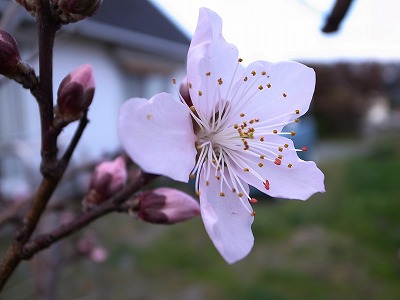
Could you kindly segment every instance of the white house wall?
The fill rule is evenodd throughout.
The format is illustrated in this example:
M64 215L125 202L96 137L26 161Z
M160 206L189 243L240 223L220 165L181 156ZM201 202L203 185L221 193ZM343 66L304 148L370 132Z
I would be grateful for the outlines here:
M56 41L54 56L54 68L53 79L55 100L59 83L67 74L83 64L88 63L92 65L96 84L95 96L88 115L90 121L79 144L75 158L85 161L98 158L104 154L116 151L120 147L116 130L117 126L117 117L120 104L127 99L135 96L148 98L156 93L164 91L175 93L175 88L171 82L172 76L179 80L183 77L184 66L177 64L176 74L154 73L130 73L126 70L122 71L120 64L115 57L112 49L104 44L62 34ZM9 82L0 86L0 95L1 99L0 108L0 144L15 139L21 139L35 145L33 148L35 152L39 152L40 127L37 104L30 93L12 82ZM60 137L60 148L66 145L72 136L77 124L73 123L66 127ZM32 64L38 69L37 62Z

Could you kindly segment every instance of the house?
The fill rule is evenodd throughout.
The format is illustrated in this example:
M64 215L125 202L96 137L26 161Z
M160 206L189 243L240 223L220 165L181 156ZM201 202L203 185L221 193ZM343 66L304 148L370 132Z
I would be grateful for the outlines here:
M181 31L148 0L115 0L104 1L96 15L78 23L66 25L57 33L54 55L54 94L56 94L59 83L70 72L82 64L89 63L93 67L96 85L95 97L89 111L90 122L78 147L78 155L85 161L119 149L119 144L116 130L118 112L121 102L131 97L150 97L159 91L176 92L171 82L172 77L181 79L184 75L186 56L190 39ZM0 78L0 145L16 139L38 145L40 137L40 128L37 105L30 93L6 78ZM37 69L37 51L36 30L34 20L26 11L11 0L0 0L0 27L13 34L19 44L21 56ZM60 136L60 144L68 142L76 125L70 124ZM38 151L35 155L40 156Z

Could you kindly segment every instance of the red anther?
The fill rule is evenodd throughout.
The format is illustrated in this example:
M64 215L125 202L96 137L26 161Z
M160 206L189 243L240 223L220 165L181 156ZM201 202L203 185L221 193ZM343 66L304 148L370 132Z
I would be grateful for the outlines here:
M249 201L249 202L254 204L258 202L258 200L254 198L251 198Z
M306 147L302 147L301 150L305 152L306 151L309 149Z
M270 188L270 184L268 180L267 179L264 183L264 186L266 190L269 190Z
M280 164L281 166L281 160L279 158L275 158L275 159L274 163L279 166Z

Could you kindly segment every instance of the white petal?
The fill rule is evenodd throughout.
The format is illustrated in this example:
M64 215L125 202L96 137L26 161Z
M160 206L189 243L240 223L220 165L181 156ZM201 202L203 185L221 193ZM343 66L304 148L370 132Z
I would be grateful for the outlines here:
M216 13L208 9L202 8L200 12L198 24L189 49L187 63L187 74L188 82L190 87L189 91L194 105L197 111L208 120L212 115L214 109L220 98L227 100L228 95L232 88L232 83L234 83L242 77L243 68L238 62L238 51L235 46L226 42L222 35L222 20Z
M305 113L309 108L315 86L315 73L313 69L296 62L283 62L273 63L262 61L258 61L249 65L244 72L244 77L246 77L246 81L242 80L235 88L235 93L232 99L232 106L237 109L233 113L233 122L249 121L251 119L258 119L265 126L271 126L272 129L281 130L285 124L292 121ZM241 112L245 114L245 118L240 117Z
M254 238L251 230L251 226L254 218L251 214L252 208L245 197L239 198L235 192L223 182L221 190L221 180L217 180L214 176L210 176L209 181L209 185L206 184L207 180L204 176L205 172L203 168L200 180L200 203L201 213L206 230L215 246L224 259L230 264L242 259L250 252L254 243ZM225 196L220 196L220 191L224 192ZM243 184L248 191L248 185L243 183ZM231 184L230 180L227 181Z
M175 100L171 95L164 93L156 95L149 100L141 98L133 98L123 103L120 110L118 131L121 143L131 159L141 167L145 171L149 173L164 175L179 181L187 182L191 171L194 166L196 153L195 145L196 137L193 132L192 121L190 115L186 106Z
M274 197L305 200L315 193L325 191L324 182L324 175L317 167L315 163L311 161L303 161L298 157L291 140L277 135L267 136L264 143L271 143L276 144L276 147L269 147L276 155L266 152L265 159L261 159L257 156L253 156L248 153L253 150L251 146L247 153L244 150L241 157L246 160L248 168L257 171L258 177L250 172L244 172L243 169L235 165L234 167L241 179L265 193ZM275 165L274 160L278 155L282 155L281 165ZM266 189L264 185L266 179L269 183L269 190ZM284 144L290 145L285 149ZM283 151L278 151L280 146ZM267 160L268 156L272 161ZM257 166L262 163L262 167ZM290 168L287 166L291 164Z

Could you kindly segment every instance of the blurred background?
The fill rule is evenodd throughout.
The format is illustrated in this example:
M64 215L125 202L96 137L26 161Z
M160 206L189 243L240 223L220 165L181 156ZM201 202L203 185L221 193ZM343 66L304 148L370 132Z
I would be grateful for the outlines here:
M253 227L256 243L249 257L229 267L215 250L204 229L200 218L173 226L160 226L143 223L124 215L109 215L36 257L32 262L22 264L6 287L0 299L219 299L400 299L400 27L398 23L399 1L353 0L252 0L248 1L208 0L113 0L104 0L99 12L93 17L82 22L66 26L58 34L55 47L54 78L55 91L62 78L81 64L92 63L96 82L96 94L89 113L90 123L75 154L71 169L51 203L55 207L38 228L43 232L72 218L78 211L94 164L104 158L112 157L119 149L116 127L119 104L131 97L150 97L161 90L176 93L170 78L182 79L185 74L186 53L197 22L199 7L205 6L216 11L224 21L223 34L227 41L236 44L245 63L260 60L296 60L314 68L317 75L317 84L311 109L298 125L295 143L299 147L308 146L303 158L316 161L325 174L326 192L303 202L258 197L259 201L254 207L257 213ZM0 78L0 254L4 252L15 226L15 212L22 214L39 179L39 122L36 104L29 93L5 78ZM22 57L37 67L36 29L32 17L12 1L0 0L0 27L13 34L19 45ZM154 185L173 185L190 193L192 187L179 185L166 179L159 179ZM60 149L74 131L72 126L63 132Z

